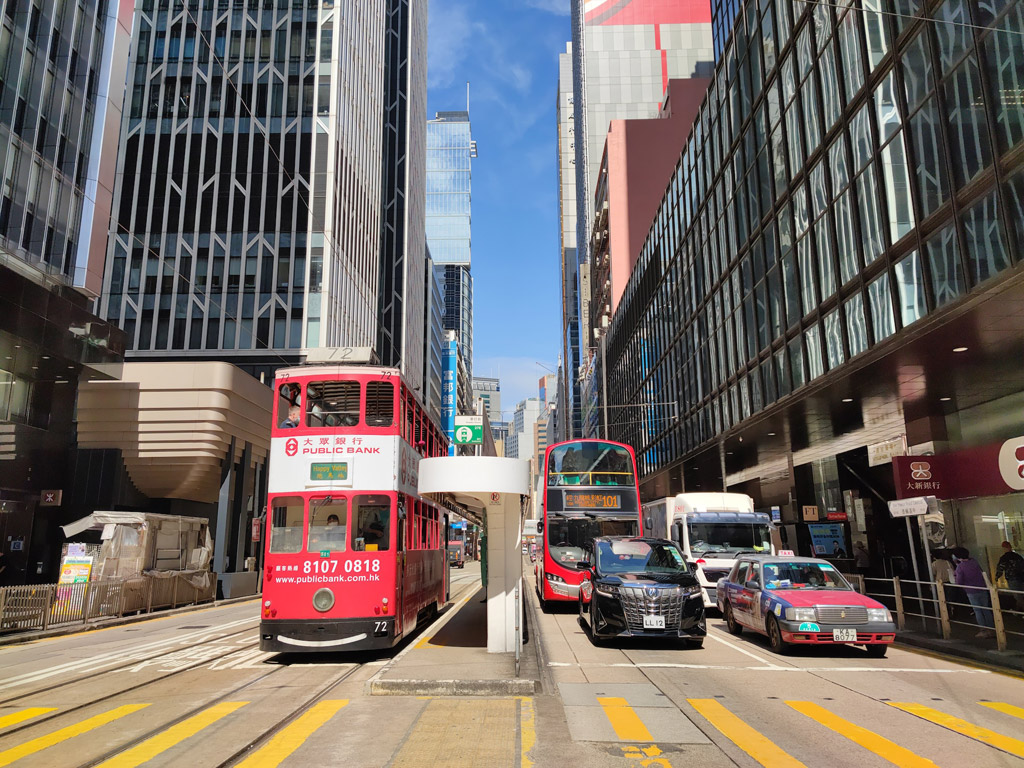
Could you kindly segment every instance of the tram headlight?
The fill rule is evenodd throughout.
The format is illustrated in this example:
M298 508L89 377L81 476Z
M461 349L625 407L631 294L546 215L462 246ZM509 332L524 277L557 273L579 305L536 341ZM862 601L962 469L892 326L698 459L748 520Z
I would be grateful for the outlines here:
M325 612L331 609L335 603L335 595L331 590L325 587L317 590L314 594L312 602L315 609L320 612Z

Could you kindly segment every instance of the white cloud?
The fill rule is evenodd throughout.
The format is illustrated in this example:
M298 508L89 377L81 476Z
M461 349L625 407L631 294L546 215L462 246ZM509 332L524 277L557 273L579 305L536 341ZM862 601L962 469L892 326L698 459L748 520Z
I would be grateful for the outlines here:
M483 23L473 20L466 6L450 0L435 0L430 5L428 28L428 88L447 87L454 82L456 73L465 71L464 63L474 44L474 38L486 32L486 27Z
M502 411L504 420L510 420L517 403L529 397L539 397L538 387L539 379L550 371L538 365L534 357L498 357L474 358L474 372L477 376L500 378ZM539 361L553 369L556 364L552 362Z

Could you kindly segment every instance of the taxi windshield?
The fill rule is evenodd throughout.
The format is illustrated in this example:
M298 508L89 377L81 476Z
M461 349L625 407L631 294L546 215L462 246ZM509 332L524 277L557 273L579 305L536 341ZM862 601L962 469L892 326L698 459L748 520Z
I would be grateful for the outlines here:
M853 588L832 565L825 563L792 561L794 562L776 562L764 564L763 569L765 589L772 590L811 589L841 590L848 591Z

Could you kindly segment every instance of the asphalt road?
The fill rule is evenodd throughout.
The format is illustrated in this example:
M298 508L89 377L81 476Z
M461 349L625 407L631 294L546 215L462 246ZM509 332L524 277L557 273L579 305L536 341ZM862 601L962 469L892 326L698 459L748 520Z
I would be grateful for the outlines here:
M534 697L513 699L438 699L425 696L369 696L367 682L391 663L396 654L277 656L257 649L258 603L248 602L0 649L0 767L5 766L253 766L589 766L858 766L1024 766L1024 680L900 650L876 661L857 649L799 651L787 657L774 656L760 637L730 637L716 618L703 650L688 650L651 642L617 642L595 647L573 609L541 615L529 588L530 653L539 645L544 689ZM478 586L479 569L472 564L454 574L453 597L457 603ZM413 643L432 636L429 627Z

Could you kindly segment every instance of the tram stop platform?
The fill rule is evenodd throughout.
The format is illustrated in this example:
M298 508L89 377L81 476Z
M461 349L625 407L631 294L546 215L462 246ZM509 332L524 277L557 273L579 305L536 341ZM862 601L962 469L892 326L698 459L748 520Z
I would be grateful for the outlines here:
M367 683L367 692L372 695L473 696L531 696L541 691L540 668L533 628L527 625L520 657L519 672L517 677L514 652L487 652L487 606L484 589L477 579L468 590L451 604L438 622L419 634ZM466 570L479 567L479 563L467 563Z

